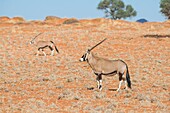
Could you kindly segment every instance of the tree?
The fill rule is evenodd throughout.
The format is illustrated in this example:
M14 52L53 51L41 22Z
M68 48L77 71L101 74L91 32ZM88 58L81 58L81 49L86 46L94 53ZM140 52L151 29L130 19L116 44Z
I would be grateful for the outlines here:
M110 18L115 20L123 18L126 19L124 18L135 16L137 15L137 12L133 9L134 8L130 5L125 6L124 2L121 0L102 0L98 5L97 9L102 10L104 10L105 14L105 17Z
M160 8L161 8L160 12L165 15L169 20L170 18L170 0L161 0L160 4Z

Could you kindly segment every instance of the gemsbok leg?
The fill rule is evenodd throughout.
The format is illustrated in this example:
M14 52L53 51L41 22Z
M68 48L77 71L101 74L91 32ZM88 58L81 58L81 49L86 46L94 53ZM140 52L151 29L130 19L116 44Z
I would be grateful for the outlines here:
M39 51L38 49L36 56L40 55L39 54Z
M97 79L97 87L101 92L102 88L102 74L98 74L94 73L97 75L96 81Z
M50 45L49 47L51 51L51 56L55 55L54 54L54 50Z
M37 56L38 56L40 51L42 51L45 57L46 55L46 54L43 49L47 47L47 46L43 47L39 47L37 53L36 57Z
M118 73L119 77L119 85L117 91L119 91L121 87L121 85L123 81L123 76L122 78L123 74L122 73Z

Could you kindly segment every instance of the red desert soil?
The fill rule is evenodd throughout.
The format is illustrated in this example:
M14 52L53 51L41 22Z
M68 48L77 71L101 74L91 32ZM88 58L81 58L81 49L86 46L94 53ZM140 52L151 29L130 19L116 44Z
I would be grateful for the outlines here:
M116 21L105 19L78 20L76 19L47 18L46 21L27 21L20 17L13 18L3 17L0 20L0 113L54 113L58 112L65 113L85 113L92 112L110 113L114 112L123 113L129 112L132 113L149 112L168 113L170 110L170 31L170 21L163 22L141 23L121 21ZM110 77L103 77L103 90L100 92L97 88L96 77L86 62L82 63L78 61L87 49L105 38L107 38L107 40L92 51L99 56L110 59L123 59L128 65L132 83L132 90L124 90L124 85L123 84L120 92L115 91L118 86L118 76ZM42 32L44 33L35 40L53 40L61 53L57 54L56 51L54 56L50 56L50 50L45 50L48 55L44 58L43 54L38 56L35 55L37 51L29 42L32 38Z

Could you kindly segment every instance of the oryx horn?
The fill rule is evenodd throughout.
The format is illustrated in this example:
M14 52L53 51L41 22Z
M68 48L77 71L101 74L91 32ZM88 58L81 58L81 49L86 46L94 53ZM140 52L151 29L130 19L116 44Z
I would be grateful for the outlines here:
M34 37L31 41L35 40L35 38L36 38L43 33L40 33Z
M106 38L94 46L90 49L88 50L91 51L92 50L103 42L108 38Z

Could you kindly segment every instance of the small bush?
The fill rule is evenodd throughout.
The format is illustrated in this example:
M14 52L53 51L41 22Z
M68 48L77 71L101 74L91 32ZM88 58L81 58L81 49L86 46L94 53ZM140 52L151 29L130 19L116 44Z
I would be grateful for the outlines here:
M78 20L73 18L74 19L69 19L64 21L63 24L69 24L78 23L79 21Z
M58 100L67 99L65 100L75 99L76 101L76 98L79 98L74 96L74 92L72 90L68 89L67 89L65 90L58 96Z
M12 19L16 21L17 22L25 22L25 19L22 17L13 17Z
M54 21L60 19L61 19L61 18L54 16L47 16L45 19L45 21Z

